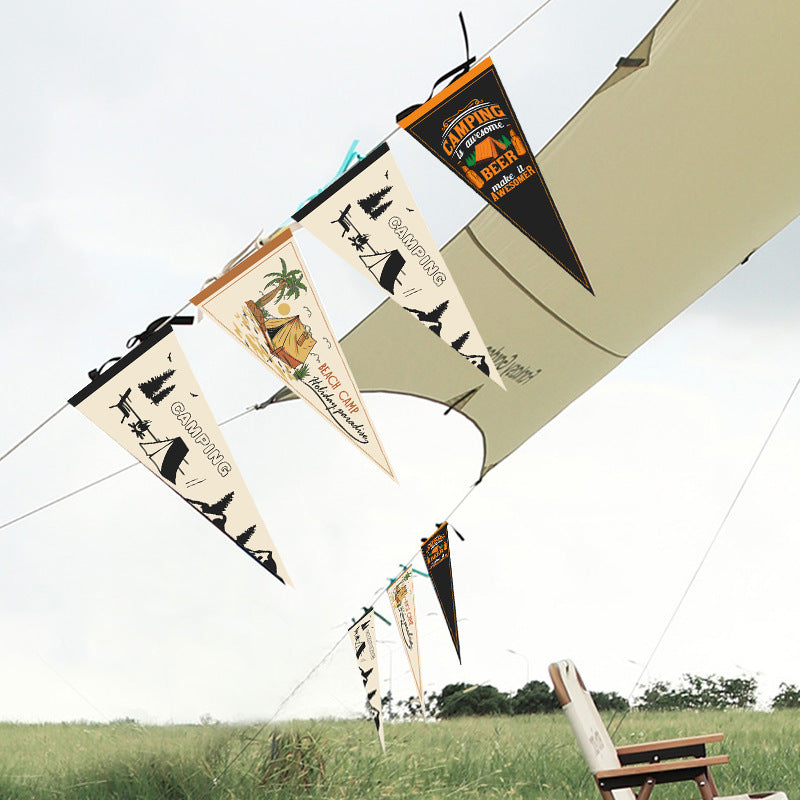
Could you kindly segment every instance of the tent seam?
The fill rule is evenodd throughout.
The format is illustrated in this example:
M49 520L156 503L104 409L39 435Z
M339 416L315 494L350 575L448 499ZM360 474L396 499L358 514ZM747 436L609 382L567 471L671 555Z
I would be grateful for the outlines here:
M608 354L621 359L627 358L627 356L616 352L591 339L556 313L535 296L500 263L483 245L472 230L469 223L464 229L477 247L503 275L544 311L578 336L588 343Z

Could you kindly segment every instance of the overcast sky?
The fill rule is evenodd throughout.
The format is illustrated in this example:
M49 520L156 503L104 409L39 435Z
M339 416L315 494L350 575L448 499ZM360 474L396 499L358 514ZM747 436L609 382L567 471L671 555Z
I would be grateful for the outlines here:
M1 453L87 383L86 372L123 351L127 338L180 306L261 228L273 230L335 173L353 138L365 154L394 128L395 112L427 96L434 79L464 58L457 11L465 11L473 53L480 56L535 7L523 1L384 3L77 3L34 2L9 9L0 35L4 121L0 187L3 349ZM481 436L468 420L421 400L369 394L368 407L398 477L396 484L297 402L251 413L222 429L297 588L279 585L141 466L0 532L0 718L27 721L134 717L147 722L268 719L418 545L463 497L480 470ZM451 518L467 542L453 541L453 568L464 664L459 667L429 582L417 580L423 681L432 690L452 681L485 682L513 691L528 678L546 680L548 662L572 656L593 688L628 694L797 379L800 225L788 227L489 474ZM675 680L684 672L756 675L768 699L781 681L800 683L800 641L792 634L796 614L800 399L790 406L645 676ZM492 55L532 144L540 150L662 15L667 0L555 0ZM1 523L127 464L130 456L70 407L1 464ZM177 333L217 419L223 420L270 396L279 384L208 320ZM442 244L481 208L476 193L430 169L430 157L409 136L397 134L391 147L437 241ZM383 299L376 289L303 232L297 237L337 333L341 336ZM347 640L281 710L281 716L358 715L365 698ZM382 687L407 697L414 688L396 632L379 622Z

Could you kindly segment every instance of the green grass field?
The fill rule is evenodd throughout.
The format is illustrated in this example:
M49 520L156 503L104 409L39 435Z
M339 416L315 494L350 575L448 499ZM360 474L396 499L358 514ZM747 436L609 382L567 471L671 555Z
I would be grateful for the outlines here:
M262 730L221 725L201 726L145 727L134 724L0 725L0 799L5 800L99 800L181 800L279 798L437 798L551 798L599 800L600 796L591 780L563 714L450 720L426 724L410 722L386 724L387 753L383 757L370 721L332 721L292 723ZM710 746L710 754L728 753L732 764L717 768L714 774L722 794L783 789L791 800L800 800L800 711L764 712L633 712L625 718L614 739L619 744L719 731L726 733L723 744ZM653 796L671 800L696 796L691 785L659 786Z

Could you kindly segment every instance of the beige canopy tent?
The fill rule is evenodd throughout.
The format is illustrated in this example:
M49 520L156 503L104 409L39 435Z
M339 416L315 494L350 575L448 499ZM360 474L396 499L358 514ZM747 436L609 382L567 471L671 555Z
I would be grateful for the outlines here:
M454 407L476 424L484 436L483 476L686 307L800 214L800 116L797 105L797 77L800 73L800 8L795 0L727 0L678 0L600 88L536 157L596 293L593 297L494 210L487 206L441 250L507 387L506 393L437 342L394 303L386 301L344 337L343 347L361 390L412 394ZM272 399L287 400L292 394L284 389Z

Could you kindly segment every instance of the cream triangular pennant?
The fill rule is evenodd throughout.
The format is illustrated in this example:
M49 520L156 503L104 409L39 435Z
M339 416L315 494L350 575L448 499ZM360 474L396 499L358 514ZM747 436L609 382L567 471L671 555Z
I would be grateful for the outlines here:
M420 653L417 632L417 623L413 585L413 571L411 565L388 587L387 592L398 629L410 666L420 701L423 718L426 712L421 678L420 661Z
M170 326L164 326L70 399L70 403L115 440L278 579L291 585L286 571L225 441Z
M350 635L362 681L367 697L367 703L373 720L375 724L382 749L385 753L385 748L382 713L382 704L380 690L374 616L374 612L370 610L349 629Z
M293 215L295 219L361 273L380 285L396 302L483 373L504 388L502 380L413 197L386 143L377 148Z
M394 479L392 470L343 353L329 323L296 243L287 228L190 300L242 344L275 375Z

